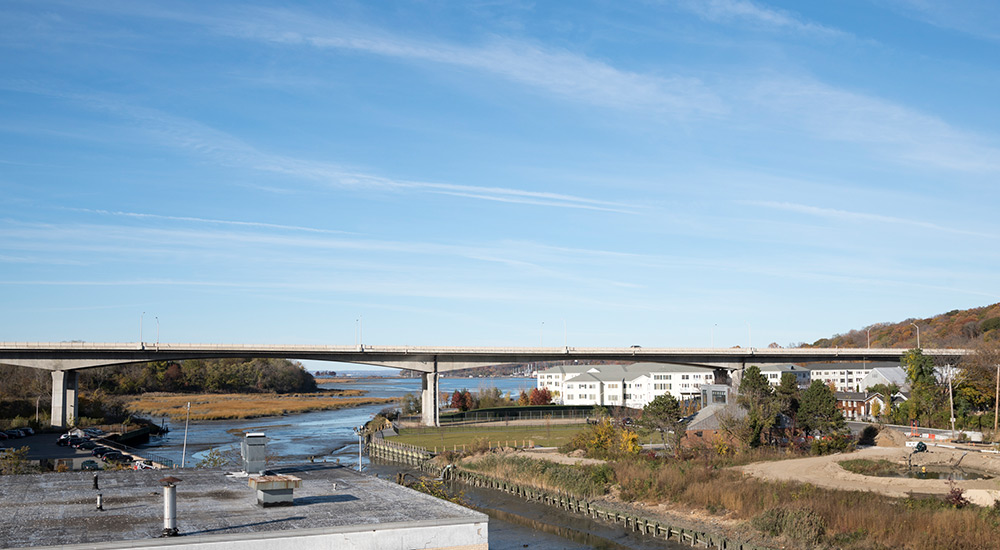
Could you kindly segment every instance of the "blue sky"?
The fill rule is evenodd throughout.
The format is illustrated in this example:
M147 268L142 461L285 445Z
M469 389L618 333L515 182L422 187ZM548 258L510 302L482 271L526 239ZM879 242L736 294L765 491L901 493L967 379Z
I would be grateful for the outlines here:
M770 3L742 0L635 2L192 2L5 2L0 27L0 341L136 341L142 316L146 341L170 341L353 345L361 316L365 343L393 345L764 346L816 339L881 321L894 321L999 302L1000 108L1000 7L990 2L859 1Z

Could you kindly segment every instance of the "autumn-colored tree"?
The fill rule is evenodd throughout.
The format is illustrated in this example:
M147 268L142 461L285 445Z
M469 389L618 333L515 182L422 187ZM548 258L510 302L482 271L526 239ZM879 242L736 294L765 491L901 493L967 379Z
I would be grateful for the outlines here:
M530 405L547 405L552 403L552 394L548 388L533 388L530 393L529 400Z
M530 402L528 394L525 390L521 390L519 396L516 403L520 406L526 406L530 404Z

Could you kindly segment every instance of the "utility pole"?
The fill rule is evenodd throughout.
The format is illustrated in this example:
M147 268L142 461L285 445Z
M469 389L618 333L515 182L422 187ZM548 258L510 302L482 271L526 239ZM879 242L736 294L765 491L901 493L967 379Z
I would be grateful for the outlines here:
M1000 413L1000 363L997 366L997 374L996 395L995 408L994 431L994 438L996 437L996 433L998 429L998 413Z
M952 383L953 373L953 368L951 365L947 365L948 371L949 398L950 406L950 414L951 436L951 441L955 441L955 421L953 399Z

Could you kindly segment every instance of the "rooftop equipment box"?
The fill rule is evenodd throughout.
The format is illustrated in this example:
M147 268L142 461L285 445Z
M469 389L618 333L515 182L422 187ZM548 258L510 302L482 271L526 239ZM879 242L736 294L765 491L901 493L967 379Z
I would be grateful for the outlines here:
M266 435L262 433L247 433L241 443L241 447L243 463L243 471L247 473L260 473L266 469Z

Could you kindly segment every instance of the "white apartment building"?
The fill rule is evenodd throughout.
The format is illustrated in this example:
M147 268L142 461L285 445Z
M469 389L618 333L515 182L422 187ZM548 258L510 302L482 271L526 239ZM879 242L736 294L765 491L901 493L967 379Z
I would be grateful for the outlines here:
M812 381L810 369L792 364L776 364L774 365L765 365L759 366L760 371L772 386L776 386L780 385L782 376L786 373L795 374L798 387L807 387Z
M570 365L555 367L541 371L537 375L537 387L550 389L556 402L567 405L626 406L632 408L642 408L657 396L669 393L681 401L700 398L702 385L715 383L714 369L673 364L638 363L629 365Z
M812 380L820 380L824 383L834 387L835 391L846 392L858 392L861 388L862 382L871 372L873 368L897 366L897 364L881 362L877 363L870 362L866 363L817 363L809 365Z

